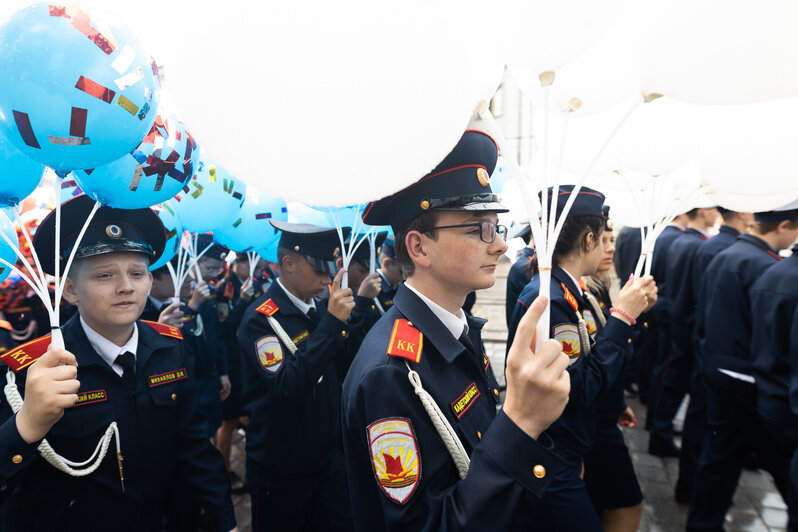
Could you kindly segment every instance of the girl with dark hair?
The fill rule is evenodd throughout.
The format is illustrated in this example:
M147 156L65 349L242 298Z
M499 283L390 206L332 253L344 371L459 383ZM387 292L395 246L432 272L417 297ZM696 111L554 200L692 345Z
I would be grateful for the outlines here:
M602 259L601 238L605 228L602 210L605 195L583 186L576 197L556 243L551 274L550 323L550 336L561 342L564 351L570 358L571 389L568 403L562 415L545 433L553 440L553 450L563 461L542 501L539 521L542 530L602 531L601 523L585 487L583 458L592 446L596 428L595 403L619 377L625 361L631 357L636 318L649 304L648 295L655 293L652 279L629 280L621 290L604 326L598 320L578 281L582 276L595 274ZM540 290L540 276L535 275L521 294L509 324L508 344L512 342L518 323ZM560 186L556 204L552 200L552 189L548 191L547 199L560 216L574 186Z

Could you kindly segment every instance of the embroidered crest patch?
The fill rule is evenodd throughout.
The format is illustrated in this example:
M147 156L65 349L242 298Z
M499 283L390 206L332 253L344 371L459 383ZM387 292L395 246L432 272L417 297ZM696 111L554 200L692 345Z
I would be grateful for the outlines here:
M276 373L282 365L283 361L283 354L281 344L275 335L261 337L256 343L256 351L259 362L263 369L271 373Z
M554 327L554 339L562 343L563 351L570 359L570 365L574 365L581 355L581 343L577 325L571 324L562 324Z
M465 413L480 395L480 393L475 383L471 383L466 389L455 401L451 403L451 407L458 420Z
M227 301L217 303L217 312L219 320L223 322L226 320L230 313L230 308Z
M404 504L414 492L419 482L421 474L421 466L416 438L409 420L405 418L388 418L377 421L368 427L367 432L373 468L378 484L384 493L392 500L400 504Z
M95 391L78 392L78 398L74 406L78 406L100 402L108 401L106 390L93 390Z
M590 310L584 310L583 314L583 318L586 324L587 330L590 336L595 340L598 331L597 324L595 318L593 314Z

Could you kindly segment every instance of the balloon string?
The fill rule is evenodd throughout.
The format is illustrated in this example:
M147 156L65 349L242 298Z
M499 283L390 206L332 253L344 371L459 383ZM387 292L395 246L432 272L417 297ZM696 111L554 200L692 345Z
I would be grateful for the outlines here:
M14 243L6 239L4 234L4 239L15 251L17 255L25 265L30 274L32 279L36 281L39 288L43 290L46 286L46 281L42 274L42 270L38 255L35 250L32 244L32 239L26 227L18 213L14 209L15 220L20 227L33 257L36 268L35 272L27 260L18 247L18 242Z
M56 200L55 225L55 233L54 237L55 245L55 265L55 269L54 273L56 290L58 286L60 278L60 248L61 226L61 212L60 191L63 179L62 174L57 172L54 181L54 196ZM53 306L53 316L51 319L51 328L56 328L60 326L60 310L59 306L56 302Z
M179 298L180 294L179 293L180 283L179 285L177 273L171 263L171 260L165 264L170 274L173 283L174 293L174 298Z
M59 308L68 273L80 244L90 223L98 210L101 206L100 202L96 201L80 231L66 263L61 281L56 286L55 300L54 304L56 308Z
M340 218L337 213L331 208L329 210L334 223L335 228L339 238L342 260L342 266L345 271L349 267L349 258L346 249ZM344 289L348 287L348 275L346 271L342 277L340 286Z
M19 268L2 258L0 258L0 263L6 266L19 275L31 287L44 305L51 320L54 318L51 306L52 304L49 296L49 292L42 292L40 288L33 282L33 280L23 273Z
M258 260L258 255L256 251L251 251L247 253L249 261L249 279L253 279Z
M544 231L544 237L543 241L544 247L544 256L548 256L548 251L551 246L547 245L551 240L552 233L552 228L546 226L546 221L549 220L548 213L549 205L555 201L555 196L550 201L547 195L547 191L549 183L548 167L549 143L549 113L548 109L549 101L549 91L550 85L543 86L543 94L544 102L543 107L544 111L543 124L543 148L542 153L543 161L543 174L542 201L540 218ZM556 211L556 204L550 207Z

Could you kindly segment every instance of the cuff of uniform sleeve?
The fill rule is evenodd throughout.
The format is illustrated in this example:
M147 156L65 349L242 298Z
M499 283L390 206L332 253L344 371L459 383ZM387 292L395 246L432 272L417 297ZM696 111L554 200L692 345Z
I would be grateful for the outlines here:
M11 478L33 461L39 455L38 446L41 440L31 443L27 443L21 436L18 431L16 424L16 414L3 423L0 427L0 462L0 478L6 479Z
M611 316L602 332L602 336L610 339L619 345L624 346L630 346L634 343L635 328L627 324L623 321L613 316Z
M355 311L364 312L368 312L374 309L375 306L373 300L362 296L355 296Z
M503 411L499 410L496 417L481 442L483 448L488 455L513 478L529 491L539 498L544 495L561 463L560 459L552 452L553 444L545 434L541 435L540 441L535 441L513 422Z
M346 338L349 334L349 325L346 323L341 321L327 311L320 320L314 335L318 330L336 337Z

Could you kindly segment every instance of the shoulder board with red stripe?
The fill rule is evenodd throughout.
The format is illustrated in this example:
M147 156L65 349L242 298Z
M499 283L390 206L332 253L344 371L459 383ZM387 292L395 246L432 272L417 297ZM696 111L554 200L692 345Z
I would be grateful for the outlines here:
M182 334L179 328L157 322L146 320L140 320L145 323L154 329L155 331L164 336L178 339L182 340L183 338Z
M51 333L30 341L4 353L0 354L0 362L4 363L15 372L17 372L29 366L45 353L51 342Z
M232 283L228 281L227 281L224 288L223 296L224 298L229 300L233 298L234 294L234 287Z
M423 335L419 330L414 327L410 321L403 319L397 319L394 324L387 352L388 356L401 357L416 363L420 362L423 345Z
M574 311L578 311L579 306L577 301L573 295L563 283L561 283L561 287L563 288L564 292L564 297L566 301L572 307Z
M255 309L258 312L263 314L267 316L271 316L279 310L279 308L273 300L269 298Z

